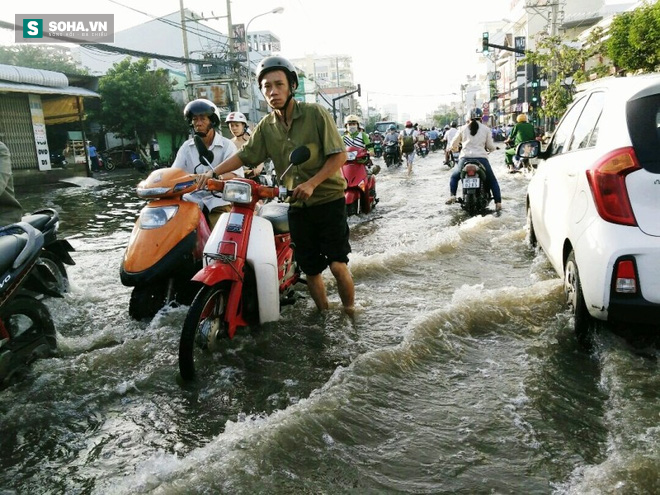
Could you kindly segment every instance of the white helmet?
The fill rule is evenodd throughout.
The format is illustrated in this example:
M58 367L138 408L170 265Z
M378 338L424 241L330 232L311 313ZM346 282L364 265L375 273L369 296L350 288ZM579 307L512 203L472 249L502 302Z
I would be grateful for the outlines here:
M226 123L233 122L241 122L247 125L247 121L246 117L243 113L239 112L230 112L227 116L225 121Z

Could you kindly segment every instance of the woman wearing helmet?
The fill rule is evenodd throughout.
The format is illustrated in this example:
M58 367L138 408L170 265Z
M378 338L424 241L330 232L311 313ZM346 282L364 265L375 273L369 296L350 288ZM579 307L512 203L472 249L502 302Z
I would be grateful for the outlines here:
M269 56L257 65L256 77L263 95L274 111L264 117L255 128L250 139L239 152L215 168L215 173L223 173L271 158L284 186L293 190L289 211L289 223L292 240L296 246L296 257L300 267L306 275L308 290L318 309L323 310L329 307L322 272L329 266L336 280L340 298L346 312L352 314L354 310L354 286L352 276L348 268L348 255L351 251L344 195L346 183L340 171L347 158L344 145L329 112L318 104L299 102L292 98L298 86L297 72L289 60L279 56ZM303 145L310 149L310 158L299 166L289 167L289 155L295 149ZM210 171L200 180L204 181L212 175Z
M188 122L195 135L201 137L203 143L207 150L211 152L212 156L201 156L193 138L184 142L178 151L172 167L181 169L193 174L203 174L213 167L236 153L237 148L230 140L222 136L218 130L220 123L219 111L216 105L208 99L197 99L188 103L184 110L184 117ZM220 197L214 196L210 191L200 190L184 195L185 200L197 202L204 212L212 229L221 214L230 209L231 205ZM227 179L233 177L243 176L242 169L230 174L225 174L222 178Z
M233 137L231 140L239 150L248 140L249 142L250 134L246 116L240 112L230 112L227 116L225 120ZM264 164L262 163L253 168L247 167L243 167L243 171L246 177L251 179L259 176L264 168Z
M510 172L515 172L514 167L514 155L516 160L520 160L516 154L516 150L519 144L525 141L532 141L536 139L536 133L533 125L528 122L526 114L521 113L517 117L517 122L504 142L507 145L511 144L512 146L505 151L505 162Z
M488 152L493 151L497 149L493 141L491 130L485 125L480 122L483 114L480 108L475 108L470 113L470 121L457 132L450 145L451 150L458 151L459 145L463 145L460 151L458 164L454 169L450 178L450 197L446 204L454 203L456 199L456 194L460 177L460 173L467 158L474 158L484 165L490 186L496 206L496 212L501 211L501 195L499 185L488 160Z
M369 150L370 155L374 154L372 150L373 146L367 133L361 130L360 131L359 118L355 115L348 115L345 119L345 128L346 130L343 136L343 140L346 147L352 146Z

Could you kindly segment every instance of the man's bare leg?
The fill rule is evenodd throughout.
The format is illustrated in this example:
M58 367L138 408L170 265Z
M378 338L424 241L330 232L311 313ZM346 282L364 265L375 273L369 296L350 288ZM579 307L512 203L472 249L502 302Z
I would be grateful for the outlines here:
M331 271L337 282L338 292L345 311L351 315L354 311L354 299L355 295L353 278L346 263L338 262L332 262L330 266Z
M316 305L319 310L325 310L329 308L326 292L325 286L321 273L316 275L307 275L306 279L309 292Z

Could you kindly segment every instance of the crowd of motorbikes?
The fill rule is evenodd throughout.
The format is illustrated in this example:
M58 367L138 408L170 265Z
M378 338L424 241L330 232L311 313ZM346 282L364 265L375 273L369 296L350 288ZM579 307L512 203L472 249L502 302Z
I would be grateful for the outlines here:
M225 180L209 179L206 188L231 203L231 211L222 215L212 231L205 215L195 202L184 200L184 195L198 189L195 176L175 168L158 168L137 185L137 196L146 201L137 219L121 262L120 277L122 284L132 288L127 311L134 320L149 320L167 305L185 305L189 307L182 329L179 346L179 367L182 378L190 380L214 367L213 352L222 347L222 341L233 337L237 329L278 320L281 308L297 301L296 284L305 282L297 265L288 226L288 203L284 200L293 192L283 187L271 168L256 177ZM25 216L21 222L0 229L0 386L10 383L35 359L53 354L57 349L55 325L44 300L49 297L63 297L69 288L66 266L74 264L70 254L74 250L68 241L58 238L59 217L54 209L44 209ZM347 183L345 194L347 216L369 214L377 204L376 177L381 168L371 160L382 158L387 167L400 167L401 157L397 143L388 144L376 134L371 152L363 148L349 147L342 171ZM484 212L492 198L485 170L479 162L468 161L461 171L462 196L457 201L470 216ZM415 142L418 156L445 149L445 143L440 138ZM310 152L304 145L290 154L290 165L301 164L309 158ZM200 161L209 159L200 152Z

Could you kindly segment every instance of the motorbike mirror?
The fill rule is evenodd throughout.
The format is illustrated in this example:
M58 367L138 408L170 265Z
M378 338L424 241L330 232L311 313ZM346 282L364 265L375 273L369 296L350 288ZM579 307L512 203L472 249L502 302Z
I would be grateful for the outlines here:
M210 166L212 162L214 157L213 152L208 149L204 143L201 137L197 134L195 134L193 140L194 138L194 143L196 147L199 154L199 158L200 162Z
M289 162L294 165L299 165L309 159L311 154L309 148L306 146L300 146L292 151L289 157Z
M311 153L308 147L303 145L295 149L290 153L289 158L290 165L286 169L279 178L280 183L283 178L293 165L299 165L310 159Z

